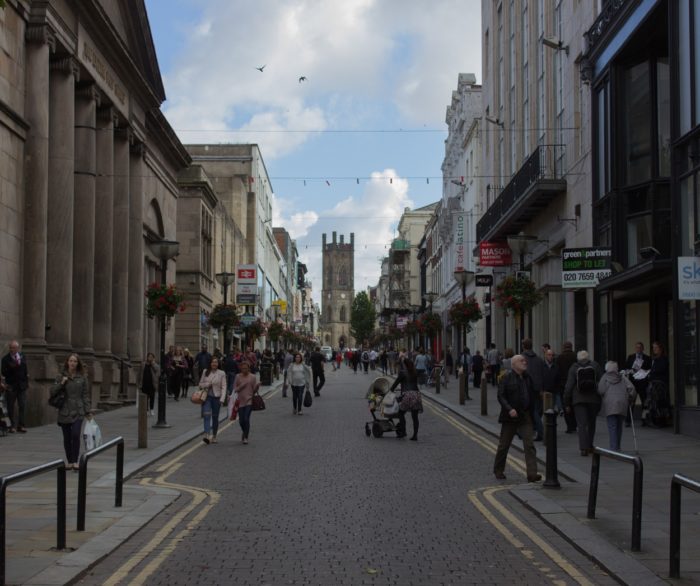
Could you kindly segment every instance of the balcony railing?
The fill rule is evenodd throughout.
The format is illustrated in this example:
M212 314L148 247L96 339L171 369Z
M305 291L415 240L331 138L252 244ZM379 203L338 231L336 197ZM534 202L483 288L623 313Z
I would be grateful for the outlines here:
M477 224L477 241L499 238L509 233L517 233L521 227L531 219L533 215L559 193L566 190L563 157L565 150L565 145L539 145L487 210Z
M605 35L610 28L617 20L624 9L632 4L632 0L608 0L604 4L600 13L588 31L584 35L587 41L587 53L590 54L594 49L596 45Z

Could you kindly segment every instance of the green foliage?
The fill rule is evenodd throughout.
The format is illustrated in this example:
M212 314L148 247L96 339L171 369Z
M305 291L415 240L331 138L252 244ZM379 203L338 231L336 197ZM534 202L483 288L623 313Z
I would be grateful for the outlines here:
M375 329L376 317L376 312L367 295L366 292L360 292L354 298L351 309L350 324L350 333L355 339L358 346L370 340Z
M503 307L507 314L512 313L516 318L522 315L526 315L530 311L543 299L543 295L537 288L535 284L531 279L511 275L504 278L496 287L495 301L499 306Z
M454 325L465 327L468 333L472 330L471 323L481 320L483 316L479 305L474 296L470 296L463 302L461 301L454 303L449 312L450 320Z

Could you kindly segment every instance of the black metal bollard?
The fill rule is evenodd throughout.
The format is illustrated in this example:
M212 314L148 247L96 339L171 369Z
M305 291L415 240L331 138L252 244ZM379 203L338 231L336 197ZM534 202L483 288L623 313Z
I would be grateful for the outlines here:
M551 488L560 488L560 484L558 478L558 465L557 456L556 413L553 409L549 409L545 412L546 428L545 432L546 444L546 477L542 487Z

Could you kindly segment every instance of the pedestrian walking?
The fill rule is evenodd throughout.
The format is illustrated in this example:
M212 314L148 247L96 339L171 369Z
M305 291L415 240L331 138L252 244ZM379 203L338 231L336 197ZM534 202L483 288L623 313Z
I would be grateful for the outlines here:
M596 426L596 419L601 407L601 398L597 391L598 383L602 375L600 366L589 358L587 350L581 350L576 353L577 362L573 364L569 370L564 395L565 410L574 413L577 426L580 452L582 456L587 456L592 452Z
M336 370L340 370L340 369L342 362L342 351L340 348L336 353L335 358L336 366Z
M552 348L545 350L542 371L542 385L543 393L551 393L554 408L558 413L563 411L563 399L559 389L559 384L560 376L558 368Z
M147 405L147 413L153 417L154 413L155 395L157 390L160 373L160 369L158 365L155 361L155 356L151 351L147 355L146 360L141 375L140 385L142 393L144 393L148 402Z
M481 383L481 379L484 367L484 360L479 350L476 350L475 355L471 359L471 368L473 375L473 382L474 388L480 388Z
M498 384L498 376L501 364L501 355L497 348L495 343L491 343L490 347L487 354L486 359L489 369L489 376L491 384L496 385Z
M402 438L406 436L406 422L405 415L407 411L410 411L413 425L413 434L409 439L413 441L417 441L417 435L419 427L419 415L423 410L421 394L419 390L418 380L419 376L414 364L410 359L403 360L403 369L401 369L396 379L391 387L392 392L397 386L401 385L401 394L399 400L399 411L398 415L399 421L397 432L397 438Z
M185 365L182 382L181 392L180 397L187 397L190 385L193 381L194 359L190 353L189 349L185 348L183 352L183 358Z
M562 397L562 402L570 368L576 361L576 355L573 349L573 344L568 341L563 344L561 353L556 357L556 361L560 376L558 390L559 393ZM577 429L576 419L572 411L568 411L564 408L564 417L566 425L565 433L569 434L576 433Z
M313 386L314 396L319 397L321 388L324 386L325 382L324 366L325 360L324 354L320 352L320 347L316 345L314 352L312 352L309 358L313 377Z
M293 414L298 415L302 415L303 398L305 389L312 389L312 372L310 368L303 363L303 356L299 353L294 354L294 360L287 369L288 380L292 390Z
M515 351L511 348L506 348L504 352L504 356L501 362L501 369L499 370L499 374L504 373L511 370L511 361Z
M204 371L199 383L199 388L207 391L207 396L202 406L202 410L204 433L202 440L205 444L213 443L217 443L217 438L219 422L219 416L221 404L226 398L227 388L226 375L224 371L219 368L219 358L212 357L209 368Z
M9 344L9 352L2 358L0 369L1 375L5 380L6 389L5 394L10 422L9 432L26 433L25 420L26 399L29 380L26 358L20 350L20 346L18 340L11 340ZM17 416L15 416L15 403L17 407Z
M287 397L287 390L289 385L288 374L288 369L290 365L294 360L294 356L290 349L286 349L284 355L283 363L282 365L284 374L282 392L282 397L285 398Z
M634 385L627 378L619 373L617 362L609 361L605 365L605 371L598 384L598 392L602 399L602 409L606 419L609 437L609 448L614 451L620 451L623 425L631 404L636 398L636 393Z
M369 367L370 361L370 355L369 351L366 349L362 351L361 358L361 359L363 367L365 374L368 374Z
M181 391L185 374L186 364L182 348L178 346L175 348L170 360L169 367L169 376L168 387L175 400L178 401Z
M379 361L381 369L383 374L386 375L388 371L388 355L386 349L382 349L382 350L379 356Z
M64 450L67 462L67 468L78 472L78 467L81 439L81 430L84 418L90 413L91 404L88 381L83 364L77 354L70 354L65 361L61 374L50 390L50 397L56 397L62 393L64 397L63 403L58 411L57 424L62 430Z
M360 359L360 353L358 349L355 349L352 353L351 360L352 366L355 374L357 374L357 370L361 360Z
M448 346L445 353L445 357L446 379L451 376L453 372L454 365L454 361L451 347Z
M522 355L516 355L511 358L511 370L504 375L499 383L497 396L501 409L498 420L501 425L501 431L497 450L494 462L494 473L497 479L502 480L506 479L505 468L509 449L516 434L522 437L528 483L541 480L541 476L537 471L536 451L533 440L532 410L535 398L535 392L531 378L528 374L528 363L526 357Z
M194 383L198 382L199 378L206 368L208 368L212 357L208 350L206 345L202 345L200 352L198 352L194 359Z
M234 386L234 390L238 395L239 407L238 416L239 422L242 432L242 444L248 444L249 440L250 426L250 422L252 410L252 403L253 395L260 389L260 384L255 377L250 371L250 364L246 361L240 362L240 371L236 378Z
M418 347L418 352L413 362L417 374L419 386L426 383L426 375L428 368L428 357L422 347Z
M543 441L544 429L542 420L543 404L543 376L544 364L542 358L536 355L533 349L533 343L531 339L526 338L522 340L522 355L526 357L527 361L527 371L532 381L535 394L535 399L532 410L533 422L535 433L534 441Z

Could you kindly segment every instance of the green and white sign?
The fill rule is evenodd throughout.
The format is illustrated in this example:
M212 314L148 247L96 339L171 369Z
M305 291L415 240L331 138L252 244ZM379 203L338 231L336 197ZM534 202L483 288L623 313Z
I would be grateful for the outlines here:
M611 249L599 247L577 248L562 249L562 288L595 288L600 281L610 276L612 255Z

